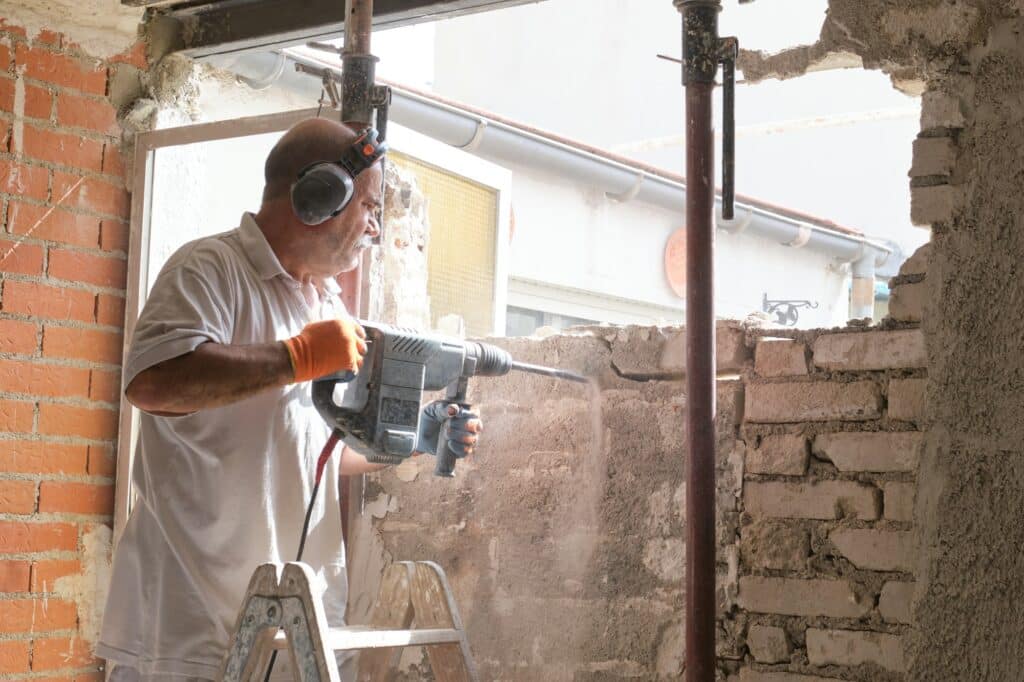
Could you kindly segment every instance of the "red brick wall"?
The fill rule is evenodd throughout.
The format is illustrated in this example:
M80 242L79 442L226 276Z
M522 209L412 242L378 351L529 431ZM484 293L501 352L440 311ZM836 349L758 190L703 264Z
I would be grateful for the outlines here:
M102 679L98 661L92 658L85 618L94 614L95 585L79 590L68 588L101 557L86 552L84 537L112 522L115 438L117 426L129 208L115 110L107 100L108 78L122 64L145 68L141 49L104 62L89 58L64 36L47 31L30 38L17 27L0 23L0 348L0 675L51 680Z

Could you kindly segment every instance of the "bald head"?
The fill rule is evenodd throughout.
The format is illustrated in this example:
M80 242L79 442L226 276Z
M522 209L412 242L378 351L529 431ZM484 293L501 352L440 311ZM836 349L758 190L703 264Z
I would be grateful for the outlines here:
M264 172L265 178L265 186L263 196L264 203L288 195L292 184L302 169L315 162L338 160L342 154L358 137L358 133L342 123L333 120L321 118L314 118L305 120L293 126L275 145L266 159Z

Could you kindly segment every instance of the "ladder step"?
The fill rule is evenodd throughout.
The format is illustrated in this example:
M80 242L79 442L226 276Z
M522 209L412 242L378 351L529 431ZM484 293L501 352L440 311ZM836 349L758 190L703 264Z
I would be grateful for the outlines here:
M424 629L402 630L380 629L358 626L337 628L329 628L324 647L335 651L400 647L455 643L461 642L463 635L458 629ZM279 631L274 639L273 646L277 649L286 649L288 645L284 631Z

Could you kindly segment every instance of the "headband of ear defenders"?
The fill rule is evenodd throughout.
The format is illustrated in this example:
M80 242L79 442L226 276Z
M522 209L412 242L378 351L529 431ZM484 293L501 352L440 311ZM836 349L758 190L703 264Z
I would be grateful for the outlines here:
M318 225L339 214L350 202L354 194L354 180L357 175L375 164L388 150L387 142L378 139L378 132L372 128L366 128L360 135L343 153L338 161L322 161L311 164L302 170L291 188L291 199L294 212L303 223L311 226Z

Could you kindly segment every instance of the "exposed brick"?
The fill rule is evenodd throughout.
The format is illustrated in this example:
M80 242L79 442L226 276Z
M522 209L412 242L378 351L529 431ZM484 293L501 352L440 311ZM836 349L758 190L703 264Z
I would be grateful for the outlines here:
M3 547L5 552L15 553L30 552L42 552L58 550L67 551L76 549L78 542L78 530L76 525L68 523L36 523L21 521L8 521L0 520L0 547Z
M108 142L105 147L104 151L103 168L103 173L116 176L120 178L125 178L126 174L126 169L123 156L118 147L113 144Z
M957 149L952 137L919 137L913 141L913 149L912 166L908 174L911 177L917 177L943 175L948 175L952 173L957 158Z
M841 580L805 580L751 576L744 576L739 579L739 589L738 602L743 609L751 612L800 616L823 616L841 618L858 618L869 612L873 606L873 600L858 597L848 582Z
M101 330L46 326L43 333L43 355L47 357L78 359L110 364L120 364L122 351L122 336L120 332L110 332Z
M14 108L16 80L4 75L0 77L0 110L7 112L13 112ZM0 72L5 74L7 72Z
M915 533L908 531L887 531L871 529L835 529L828 537L837 550L858 568L870 570L913 572L916 555L916 544Z
M27 31L21 26L10 23L5 18L0 18L0 32L18 36L22 38L27 38ZM0 45L5 51L8 47L4 44L0 44Z
M53 106L53 96L49 89L31 84L25 83L25 92L24 115L28 117L48 120L51 118Z
M57 599L49 599L44 602L31 599L0 601L0 633L18 633L41 632L52 630L69 630L77 627L77 611L74 602Z
M965 119L961 109L959 97L936 90L929 90L923 94L921 104L921 130L928 130L938 128L949 128L956 129L964 127Z
M32 431L35 407L33 402L0 399L0 432L28 433Z
M9 203L7 224L9 233L21 235L30 235L34 238L78 246L96 248L100 242L100 219L96 217L71 213L58 208L35 205L13 201Z
M50 45L54 47L60 47L62 42L63 34L47 29L42 29L33 38L34 42L38 44L40 43Z
M25 67L24 72L26 77L44 81L98 95L102 95L106 93L107 69L92 60L82 59L52 52L46 49L31 47L25 44L18 44L15 53L15 64Z
M830 460L840 472L895 472L916 471L924 445L923 434L918 432L843 432L820 434L814 439L813 450L818 457Z
M58 512L88 514L109 514L113 513L114 493L113 485L69 482L59 481L44 481L40 484L39 499L39 512Z
M937 223L947 222L952 219L954 212L961 202L962 192L959 187L948 185L936 185L932 186L911 187L911 223L920 226L927 226Z
M57 581L64 577L81 574L82 570L80 560L41 560L34 563L32 567L31 578L31 588L32 592L49 593L54 592Z
M889 306L889 317L894 320L904 322L919 322L923 320L924 309L928 296L927 280L919 282L899 284L892 288Z
M49 170L41 166L28 165L5 159L0 159L0 191L13 195L32 198L44 201L48 199L49 189Z
M94 369L91 373L89 392L89 398L93 400L112 403L117 403L120 399L120 389L121 375L119 371L98 370Z
M838 678L828 678L784 672L755 671L749 668L740 669L739 682L843 682ZM728 678L731 680L735 678Z
M829 382L794 382L762 384L756 383L748 384L745 389L745 419L749 422L776 423L792 423L808 421L859 421L876 419L881 416L881 394L877 385L869 380L845 383Z
M770 474L794 476L801 476L806 473L809 457L807 440L803 435L782 434L764 436L757 448L747 448L745 468L748 473L757 474Z
M93 322L95 311L95 297L92 293L79 290L30 282L8 281L3 282L3 291L0 305L5 312L20 313L36 317L63 320L74 320Z
M90 98L62 92L58 97L57 104L57 120L59 125L68 127L88 129L107 135L117 134L116 111L109 101Z
M806 529L788 524L763 520L758 520L740 528L740 551L744 564L755 569L802 570L806 568L810 553L809 534Z
M915 587L915 583L901 582L888 582L883 585L879 601L879 613L886 622L911 623L913 619L912 612L912 605Z
M918 248L900 267L899 276L920 275L926 275L931 255L931 242L927 242Z
M0 272L11 274L38 275L42 274L43 258L43 247L37 245L7 240L0 240Z
M101 249L109 251L119 251L127 253L129 246L129 227L127 223L123 221L104 219L101 225Z
M874 664L891 671L900 672L905 671L904 650L901 638L893 635L871 632L809 628L806 632L806 643L809 662L814 666L833 665L856 666L866 664Z
M39 432L45 434L55 434L101 440L115 438L117 431L117 414L115 410L100 408L88 408L42 403L39 407Z
M908 379L894 379L889 382L888 393L888 416L892 419L919 423L924 420L926 408L926 393L927 379L921 378L912 378Z
M133 45L133 47L117 55L108 58L108 62L113 63L122 63L130 65L144 71L148 69L148 61L146 53L146 45L145 41L139 41Z
M102 476L113 477L116 472L116 454L113 448L108 446L90 445L88 457L88 473L93 476Z
M638 327L614 329L606 338L610 341L612 361L619 372L626 376L671 378L686 372L686 347L684 330L677 327ZM750 351L745 342L745 331L734 322L719 322L716 327L716 369L719 373L740 371L750 361Z
M10 121L0 120L0 151L9 152L12 140L12 125Z
M0 319L0 352L8 353L29 354L35 353L38 348L38 336L39 326L33 323L14 320Z
M96 307L96 322L100 324L112 326L123 327L125 319L125 298L106 294L99 294L97 298Z
M883 503L884 517L888 520L903 522L909 522L913 520L913 510L916 487L914 483L892 482L886 482L882 484L883 490Z
M784 630L780 627L753 625L748 629L747 643L751 653L756 661L763 663L777 663L790 660L791 646Z
M88 449L85 445L70 445L40 441L16 440L14 441L4 441L3 448L0 448L0 471L20 473L63 474L82 474L86 472Z
M53 193L55 201L66 195L65 205L99 213L123 218L128 216L130 203L128 193L120 180L116 184L99 177L84 177L55 171Z
M23 148L15 150L29 157L76 168L100 171L102 167L103 143L97 140L86 138L79 135L63 133L26 124L23 133Z
M873 486L847 481L824 481L816 483L792 483L770 481L766 482L747 482L744 486L744 502L746 511L752 514L778 518L834 519L847 517L868 520L878 519L880 509L880 491Z
M25 640L7 640L5 641L0 641L0 674L4 674L23 673L28 671L29 665L29 641Z
M53 638L51 639L36 639L33 644L32 663L32 671L47 671L68 668L83 668L91 666L98 667L100 661L93 654L93 649L86 641L76 638Z
M854 371L925 367L927 362L923 333L918 329L881 332L859 332L820 335L814 342L813 355L815 365L831 370Z
M39 363L31 360L12 360L0 359L0 391L54 397L87 397L89 387L89 371L85 369Z
M768 377L803 375L808 373L805 343L790 339L763 338L758 340L755 352L755 372L761 376Z
M17 514L30 514L35 511L36 485L35 481L15 480L0 480L0 513Z
M30 582L30 565L28 561L16 560L5 560L0 562L0 592L8 593L13 592L23 592L28 591Z
M94 254L68 250L50 248L47 274L53 278L89 283L99 286L124 289L126 285L126 261L120 257Z
M85 673L81 672L76 672L72 681L70 682L106 682L106 673L99 669L98 671Z

